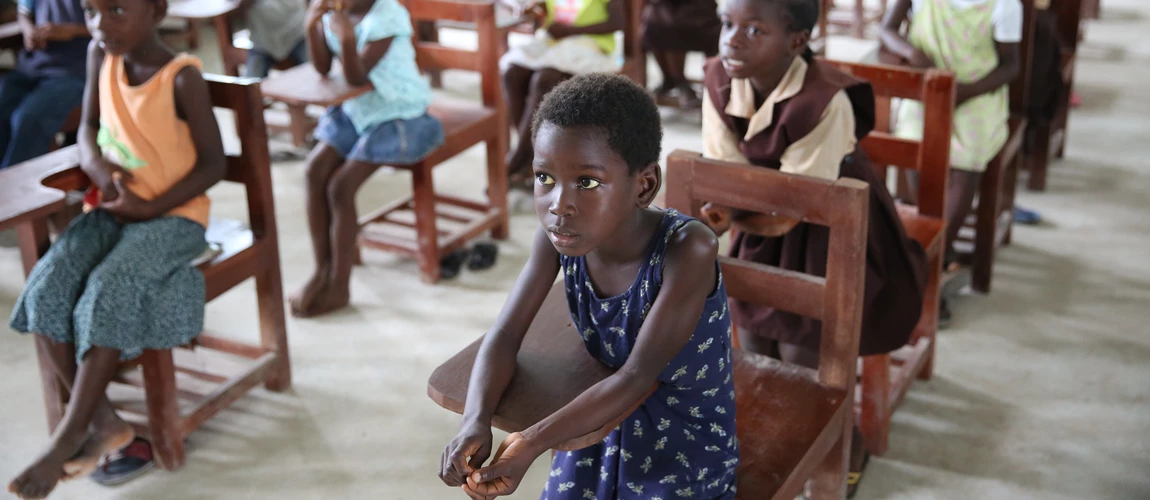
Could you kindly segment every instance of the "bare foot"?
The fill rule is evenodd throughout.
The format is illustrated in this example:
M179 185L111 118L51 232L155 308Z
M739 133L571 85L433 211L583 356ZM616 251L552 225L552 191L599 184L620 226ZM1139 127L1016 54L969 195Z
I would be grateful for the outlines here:
M328 285L329 269L325 266L318 268L301 289L298 291L289 299L293 316L300 317L304 317L311 316L306 312L313 308L313 304L317 299L318 294Z
M323 315L340 309L349 305L350 301L350 295L346 287L340 287L334 286L327 286L316 292L312 301L308 304L306 309L301 309L297 311L293 309L293 315L302 318L313 317Z
M99 427L94 428L77 455L64 463L62 480L66 481L89 475L96 469L101 458L106 454L114 452L125 447L132 442L136 434L130 425L117 417Z
M65 461L76 455L85 441L86 435L77 436L57 436L49 449L27 468L8 484L8 491L25 500L46 498L53 490L63 475L63 465Z

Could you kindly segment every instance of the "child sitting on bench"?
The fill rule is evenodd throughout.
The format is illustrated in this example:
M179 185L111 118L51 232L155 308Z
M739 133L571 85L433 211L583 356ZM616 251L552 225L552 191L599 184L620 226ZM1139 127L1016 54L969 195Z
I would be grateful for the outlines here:
M739 454L735 434L735 400L731 351L731 326L726 293L717 263L717 238L705 225L681 214L650 207L662 183L658 162L662 132L657 108L645 91L622 76L596 74L575 77L557 86L541 104L533 123L536 212L541 222L530 258L493 328L484 340L472 373L461 432L444 449L440 476L448 486L463 486L474 499L513 493L537 456L567 441L600 429L643 401L604 441L580 450L555 453L546 496L552 499L614 498L660 498L733 499ZM483 466L492 450L491 420L502 393L511 381L521 341L558 275L563 275L573 322L591 355L617 371L541 422L504 440L491 464Z
M316 267L312 276L290 300L293 316L306 317L323 314L349 305L351 270L357 254L356 239L359 232L354 196L366 180L383 165L403 165L416 163L430 154L444 142L444 132L439 121L426 113L431 101L430 87L420 75L411 38L413 31L408 11L396 0L317 0L308 8L307 31L310 58L318 73L327 74L331 69L334 56L339 58L346 81L352 85L371 85L372 89L364 94L329 109L316 128L315 136L319 141L307 160L307 211Z
M47 353L68 400L66 411L53 436L49 448L8 484L8 490L25 499L46 497L60 480L89 475L104 454L122 448L134 439L133 428L117 416L104 391L123 360L134 359L146 349L169 349L187 344L202 331L206 292L203 274L190 263L206 249L205 235L210 203L205 192L224 177L227 167L218 125L211 109L209 89L200 72L200 61L189 55L175 55L159 41L157 26L167 13L165 0L86 0L88 25L95 38L88 51L88 75L79 143L83 170L94 184L86 211L72 222L33 269L13 311L9 326L18 332L39 334L38 343Z
M718 57L706 64L703 115L703 149L706 157L761 166L789 173L831 179L846 177L862 180L870 186L864 304L859 355L887 353L906 345L921 315L926 277L926 256L922 247L907 236L890 195L858 144L873 128L875 100L870 85L816 60L807 45L819 13L819 0L729 0L720 14L723 24ZM781 215L733 213L717 204L707 204L702 213L720 234L728 229L733 219L739 227L732 244L731 256L814 275L825 276L829 234L826 228ZM821 322L776 309L735 300L733 307L742 348L813 368L817 367ZM861 438L856 431L851 464L853 491L865 462Z

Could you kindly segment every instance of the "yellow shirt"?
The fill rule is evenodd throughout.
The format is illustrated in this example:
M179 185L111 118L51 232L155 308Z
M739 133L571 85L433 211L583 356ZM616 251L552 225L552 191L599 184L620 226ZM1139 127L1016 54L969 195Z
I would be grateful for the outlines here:
M741 141L749 140L772 125L775 104L795 96L802 88L808 66L802 58L796 56L780 82L759 108L755 108L754 89L748 79L732 79L730 100L725 110L726 115L748 119L748 129L746 135L740 138L728 128L706 92L704 96L702 121L704 157L739 163L750 163L738 147ZM780 158L782 172L832 180L838 178L840 165L844 157L852 153L856 145L854 116L850 101L845 92L840 90L834 96L823 112L818 125L807 135L791 144Z
M189 174L196 164L197 155L188 124L177 115L174 84L176 75L185 67L190 66L201 69L201 62L193 56L180 54L162 68L149 80L138 86L129 86L122 56L105 55L99 78L100 126L97 142L104 157L129 171L134 179L126 184L134 194L146 200L152 200L165 192ZM210 202L206 195L200 195L165 215L187 218L206 227L209 218Z

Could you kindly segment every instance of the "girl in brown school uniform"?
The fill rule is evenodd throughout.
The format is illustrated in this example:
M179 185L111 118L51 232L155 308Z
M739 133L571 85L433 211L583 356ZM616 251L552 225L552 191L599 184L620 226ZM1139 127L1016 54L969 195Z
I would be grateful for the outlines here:
M707 157L776 169L784 172L830 179L845 177L863 180L870 188L864 306L860 348L861 356L890 352L906 344L921 314L926 276L925 251L906 235L891 197L858 144L874 125L874 96L870 85L813 59L807 44L818 17L818 0L729 0L721 12L720 56L706 63L703 114L703 150ZM731 256L816 275L825 276L828 241L827 228L776 215L741 213L708 203L703 217L721 234L733 225L738 231L734 237ZM817 366L821 322L786 312L736 301L732 303L742 348L810 367ZM850 489L853 493L866 458L856 430L851 463Z

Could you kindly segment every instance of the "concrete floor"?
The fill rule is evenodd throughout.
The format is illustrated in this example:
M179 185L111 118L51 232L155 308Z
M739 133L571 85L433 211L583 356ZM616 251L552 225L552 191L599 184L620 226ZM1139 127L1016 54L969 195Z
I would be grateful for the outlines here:
M970 296L955 304L955 324L940 336L935 379L916 386L896 416L889 453L872 461L858 498L1150 499L1150 335L1150 270L1145 249L1150 247L1150 168L1144 131L1150 130L1150 43L1150 5L1141 0L1107 0L1101 21L1091 24L1080 57L1078 88L1085 104L1074 112L1067 158L1053 167L1048 193L1020 193L1020 203L1041 211L1049 222L1042 227L1017 227L1013 245L1001 253L992 297ZM104 488L84 480L60 486L54 499L340 498L435 499L465 498L436 479L440 451L457 429L458 419L426 398L425 385L431 370L490 326L525 258L535 221L533 215L517 215L497 268L432 287L419 282L415 262L369 251L353 277L353 308L321 319L289 322L295 384L282 395L259 390L191 436L188 465L176 473L156 471L119 488ZM46 443L46 432L31 339L5 330L0 336L0 478L6 482ZM301 167L297 162L273 165L285 279L290 291L310 273L310 249L305 233ZM254 288L245 285L207 307L209 328L238 338L255 339ZM436 185L449 192L480 195L483 152L476 148L437 170ZM23 283L16 250L0 247L0 316L7 317ZM700 148L697 115L666 114L666 150ZM359 195L364 209L405 193L410 180L403 174L379 173ZM222 186L213 191L215 215L241 217L245 210L236 190ZM548 469L537 463L515 499L536 498ZM474 96L475 79L451 73L448 91Z

